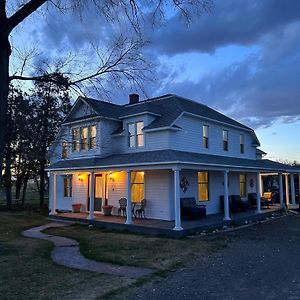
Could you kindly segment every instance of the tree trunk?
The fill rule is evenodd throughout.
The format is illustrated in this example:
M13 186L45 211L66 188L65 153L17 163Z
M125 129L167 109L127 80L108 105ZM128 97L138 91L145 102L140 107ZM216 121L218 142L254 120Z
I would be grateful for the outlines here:
M11 207L12 201L12 188L11 171L11 164L10 153L8 153L7 156L5 163L5 176L4 174L5 180L5 184L4 182L6 193L6 197L7 207L10 211Z
M0 26L1 30L0 31L0 170L2 169L3 165L4 152L5 142L5 132L4 128L6 128L6 116L8 100L9 82L9 61L11 50L10 44L8 38L8 33L6 33L3 27L4 26L2 17L0 19ZM2 176L0 176L0 187L2 184Z
M17 177L15 185L16 185L15 195L15 199L20 199L20 198L22 183L21 179L18 177Z

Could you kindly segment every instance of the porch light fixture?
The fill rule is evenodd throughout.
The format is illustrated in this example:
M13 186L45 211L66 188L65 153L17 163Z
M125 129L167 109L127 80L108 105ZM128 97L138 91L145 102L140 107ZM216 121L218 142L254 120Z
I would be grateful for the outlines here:
M109 174L109 178L113 183L115 179L114 177L114 173L110 172Z
M82 174L78 174L78 180L81 182L83 182L83 175Z

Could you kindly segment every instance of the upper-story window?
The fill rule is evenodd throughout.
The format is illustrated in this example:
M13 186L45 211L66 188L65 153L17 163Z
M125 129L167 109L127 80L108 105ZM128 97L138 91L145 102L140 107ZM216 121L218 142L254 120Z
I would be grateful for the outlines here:
M207 125L203 125L203 146L204 148L208 148L209 146L209 126Z
M228 151L228 130L224 130L222 131L223 143L223 149L224 151Z
M75 151L80 151L80 129L79 127L77 128L72 129L72 150Z
M240 134L240 153L242 153L243 155L244 151L244 135L242 134Z
M90 133L89 131L89 145L90 149L95 149L96 147L96 140L97 130L96 125L92 125L94 126L90 126L89 129Z
M62 144L62 158L65 159L68 157L68 142L64 141Z
M130 148L143 147L144 145L144 135L142 130L144 126L144 123L141 121L137 122L131 123L128 124L128 144Z
M75 151L87 150L96 148L96 140L97 132L96 125L92 125L92 126L79 127L75 128L72 129L72 150Z

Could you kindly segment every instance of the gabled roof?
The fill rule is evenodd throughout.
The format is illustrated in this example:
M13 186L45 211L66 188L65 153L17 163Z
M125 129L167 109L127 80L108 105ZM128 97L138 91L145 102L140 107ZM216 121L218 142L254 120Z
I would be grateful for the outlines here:
M249 131L253 132L254 138L258 141L254 133L252 129L203 104L172 94L168 94L155 98L144 100L134 104L119 105L89 98L80 97L78 98L88 105L101 117L114 119L118 120L123 119L127 116L146 114L151 114L156 116L155 120L143 129L147 130L152 130L162 128L173 128L177 119L184 114L187 114L221 123L225 125L237 127ZM70 114L65 121L72 121Z
M146 166L164 164L190 164L195 166L195 169L203 167L211 168L212 167L234 169L245 169L253 172L260 171L292 172L296 173L300 173L300 168L291 166L265 159L261 159L257 160L253 159L246 159L231 157L194 153L172 150L160 150L158 151L150 151L122 154L116 154L105 157L101 157L67 160L61 160L49 166L47 170L80 170L114 168L123 168L135 166Z

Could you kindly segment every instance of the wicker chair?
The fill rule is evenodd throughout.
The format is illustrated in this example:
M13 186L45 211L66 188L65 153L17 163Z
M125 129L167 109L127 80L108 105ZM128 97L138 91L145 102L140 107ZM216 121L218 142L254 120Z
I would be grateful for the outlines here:
M120 208L119 206L118 211L118 216L122 215L121 214L122 212L123 216L125 216L126 218L127 214L126 216L127 203L127 199L125 198L121 198L119 201Z
M139 206L140 207L136 209L134 213L135 216L141 218L145 218L145 211L146 203L146 199L143 199L140 204Z

